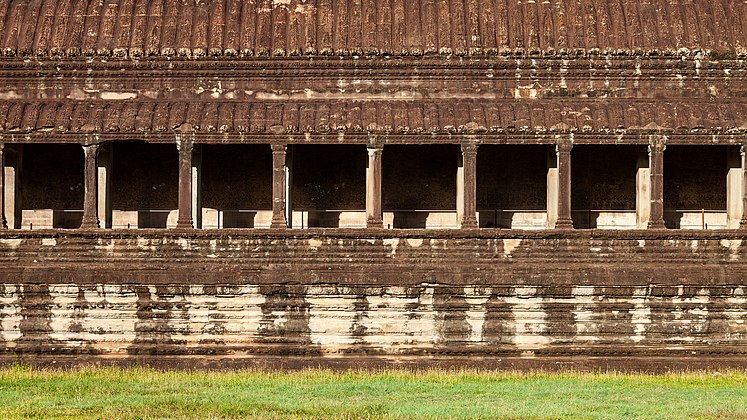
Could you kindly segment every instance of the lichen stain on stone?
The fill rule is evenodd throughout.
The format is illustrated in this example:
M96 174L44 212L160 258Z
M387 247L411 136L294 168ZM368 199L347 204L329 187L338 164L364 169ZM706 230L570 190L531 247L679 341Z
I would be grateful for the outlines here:
M463 294L457 293L457 290L445 287L435 287L433 295L433 308L436 313L436 323L435 327L438 339L436 341L437 344L446 345L453 343L465 343L469 341L472 335L472 326L468 321L467 311L469 307Z
M738 261L740 258L740 248L742 244L743 240L741 239L723 239L719 241L721 246L728 249L730 253L730 260L734 261Z
M74 235L29 232L18 247L27 266L41 252L45 257L32 265L39 278L60 278L59 256L96 261L83 271L65 273L64 281L41 285L14 285L15 269L7 268L8 278L0 288L0 348L14 349L21 343L19 353L42 352L63 351L71 354L150 355L211 354L293 354L332 355L355 354L400 355L461 353L518 355L523 351L546 355L588 351L598 355L616 354L623 345L643 355L693 347L694 351L716 343L727 352L745 344L747 301L732 268L740 264L730 259L745 252L740 239L670 233L648 243L647 248L664 249L681 260L676 268L644 262L649 256L635 250L635 239L549 240L541 233L526 233L521 241L522 256L546 259L550 254L556 263L546 266L524 258L497 265L495 259L511 248L502 243L519 237L453 238L461 233L448 231L429 239L364 233L318 238L322 246L304 237L279 235L270 242L253 236L153 235L146 232L83 239ZM716 282L704 288L697 277L684 277L679 265L703 264L702 254L707 254L709 267L727 267ZM443 271L443 265L457 262L467 270L481 270L478 282ZM322 266L343 266L349 271L340 278L318 273L317 258L329 261ZM621 255L636 262L641 273L616 268ZM592 255L604 265L602 278L595 267L575 263ZM142 268L141 259L155 255L157 246L158 268ZM9 268L18 252L7 251L3 263ZM265 251L285 263L266 265ZM42 241L57 238L54 254ZM186 256L200 255L199 263L184 264ZM229 267L236 262L247 271L234 273ZM692 254L693 237L700 241L697 255ZM194 279L185 285L185 272L191 268ZM7 250L7 241L19 238L2 237L0 243ZM652 286L649 276L667 284ZM616 282L624 272L629 285ZM593 254L593 246L602 247L604 254ZM557 266L574 267L563 275ZM416 253L412 241L424 241ZM319 246L310 262L311 245ZM259 247L258 256L247 251ZM80 247L87 240L92 246Z
M522 239L504 239L503 242L503 253L505 257L511 257L514 250L520 246L522 242Z
M383 242L384 246L388 246L390 249L390 255L392 256L396 254L397 250L397 248L400 242L400 238L385 238L387 239L383 239Z
M3 238L1 239L0 240L0 246L3 246L12 250L16 249L23 243L23 239L17 238Z
M415 248L418 248L422 246L424 242L424 240L419 238L409 238L405 240L409 247Z
M189 239L185 238L178 238L176 242L183 250L187 251L192 249L191 241Z

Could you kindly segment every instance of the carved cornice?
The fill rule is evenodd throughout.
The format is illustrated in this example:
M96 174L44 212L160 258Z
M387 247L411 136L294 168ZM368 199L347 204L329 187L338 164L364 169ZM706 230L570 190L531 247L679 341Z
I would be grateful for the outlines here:
M273 144L278 141L284 144L342 144L369 145L370 133L362 132L350 132L346 133L332 132L330 133L309 133L277 135L242 133L194 133L194 144ZM480 144L543 145L556 145L558 132L532 132L503 131L478 134ZM574 134L574 144L597 145L611 144L649 145L650 132L631 130L623 132L590 132ZM685 132L669 134L667 143L681 145L741 145L744 134L716 132ZM377 136L381 140L376 144L385 145L428 144L448 144L461 145L463 136L446 133L436 134L415 134L383 133ZM56 143L73 144L85 144L84 138L78 133L57 133L45 131L43 132L6 133L0 137L6 144L25 143L35 143L50 144ZM176 138L172 132L133 132L99 133L98 143L125 141L143 141L151 143L176 143ZM560 135L571 134L566 132Z
M591 101L517 100L502 102L488 100L350 101L210 101L206 102L152 101L82 101L64 100L34 102L0 101L0 133L15 139L49 138L96 133L101 136L138 137L157 137L172 130L192 132L205 136L244 137L256 135L278 138L299 135L339 136L362 135L423 137L450 136L498 136L505 135L534 137L566 133L596 135L608 142L616 138L623 142L628 134L667 133L686 135L738 136L747 133L741 114L745 106L743 101L722 101L718 103L663 101L649 100L632 104L625 101Z
M124 80L142 78L145 74L150 79L194 77L229 77L233 79L257 79L295 77L333 80L340 77L371 77L388 80L415 76L423 78L439 77L444 78L492 78L498 80L512 80L518 73L528 80L562 76L568 80L598 80L612 78L669 78L673 77L724 78L724 69L731 70L731 78L740 78L738 70L745 67L743 57L717 60L702 56L630 56L610 54L606 56L572 56L554 57L493 56L481 58L457 59L442 57L402 57L394 59L378 58L342 59L325 57L312 59L304 58L245 59L231 58L194 60L155 58L143 60L45 58L41 57L19 59L0 58L0 77L19 80L32 80L45 77L62 77L56 83L66 83L65 78L82 77L81 71L85 71L85 77Z

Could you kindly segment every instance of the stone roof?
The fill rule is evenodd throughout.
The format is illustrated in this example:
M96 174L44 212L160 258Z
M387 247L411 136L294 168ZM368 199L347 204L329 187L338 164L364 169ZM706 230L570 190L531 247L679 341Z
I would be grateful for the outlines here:
M460 133L576 131L581 132L613 132L617 130L658 130L714 132L743 131L747 130L747 108L740 102L716 104L704 108L700 103L657 101L636 101L632 102L561 100L544 101L524 100L499 103L487 101L384 101L362 102L355 101L321 102L163 102L141 101L95 102L70 100L57 102L0 102L0 130L7 133L28 131L121 133L130 132L168 132L187 125L199 133L244 133L248 134L319 133Z
M747 44L747 2L740 0L333 0L125 0L0 0L0 51L7 56L30 56L37 55L141 57L146 56L235 56L356 55L484 55L517 52L555 53L573 51L608 51L618 53L644 53L691 50L744 54Z

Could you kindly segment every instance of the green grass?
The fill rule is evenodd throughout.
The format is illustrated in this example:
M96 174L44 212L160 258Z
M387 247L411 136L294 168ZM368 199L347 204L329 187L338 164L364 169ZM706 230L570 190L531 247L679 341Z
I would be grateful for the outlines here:
M460 372L431 371L415 373L393 371L336 373L328 371L305 371L296 373L159 371L146 368L125 369L95 368L74 371L40 370L18 366L0 370L0 418L56 417L133 418L237 418L249 416L271 418L497 418L747 418L747 372L704 372L657 375L629 375L625 374Z

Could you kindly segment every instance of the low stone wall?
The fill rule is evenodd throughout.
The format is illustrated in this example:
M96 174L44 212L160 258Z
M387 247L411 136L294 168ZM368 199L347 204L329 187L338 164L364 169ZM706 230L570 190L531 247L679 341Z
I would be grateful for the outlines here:
M149 230L84 232L44 231L0 233L0 349L5 359L71 357L83 360L188 357L207 355L206 359L266 359L298 356L318 360L362 357L392 360L424 360L435 357L471 360L598 357L603 358L743 358L747 353L747 242L738 231L701 232L637 231L422 231L319 230L276 232L267 230L174 232Z

